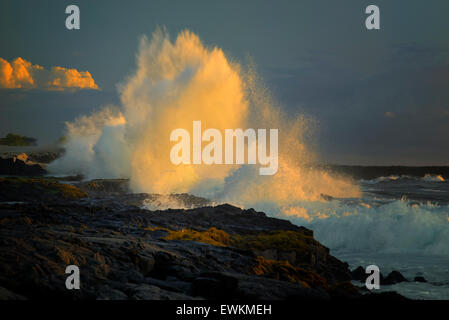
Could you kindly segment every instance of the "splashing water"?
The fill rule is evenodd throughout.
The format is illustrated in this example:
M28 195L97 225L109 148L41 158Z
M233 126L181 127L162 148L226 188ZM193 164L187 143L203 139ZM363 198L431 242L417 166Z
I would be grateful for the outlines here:
M239 64L229 61L221 49L205 47L196 35L186 30L180 33L172 43L164 30L158 29L149 42L144 36L140 44L137 61L137 71L120 86L122 107L108 107L88 117L82 117L67 125L67 153L48 167L51 171L61 173L81 173L90 178L130 178L131 189L136 192L160 193L187 192L201 196L206 196L216 201L227 201L241 206L261 200L285 203L301 199L321 200L321 193L337 197L353 197L359 195L358 187L345 180L307 166L316 159L304 141L311 129L312 121L302 116L293 118L282 113L281 109L275 105L251 65L245 73ZM226 128L279 128L279 171L273 176L259 176L255 165L172 165L169 155L172 144L169 140L170 132L177 128L191 129L193 120L201 120L203 129L215 128L223 132Z
M252 65L245 69L235 62L230 62L221 49L205 47L196 35L188 31L181 32L173 43L165 31L158 29L150 41L142 37L137 57L137 70L120 86L121 106L110 106L89 116L83 116L67 124L67 142L65 155L47 167L52 173L63 174L81 173L88 178L129 178L132 191L165 194L184 192L207 198L216 203L228 202L241 207L251 207L313 228L317 239L335 251L343 252L385 252L390 253L417 252L440 255L449 255L448 236L449 206L417 205L398 199L380 206L374 202L364 201L360 187L348 180L312 166L317 160L306 139L314 129L314 121L301 115L295 117L284 114L257 76ZM258 165L173 165L170 160L170 134L173 129L182 128L191 131L193 120L201 120L203 129L214 128L220 130L242 128L279 129L279 170L274 176L259 176ZM168 198L146 202L148 208L184 207L184 203L175 203ZM424 179L440 185L446 183L442 177L429 176ZM438 265L438 270L447 273L444 266ZM366 182L371 187L379 181ZM396 180L398 177L389 177L382 180Z

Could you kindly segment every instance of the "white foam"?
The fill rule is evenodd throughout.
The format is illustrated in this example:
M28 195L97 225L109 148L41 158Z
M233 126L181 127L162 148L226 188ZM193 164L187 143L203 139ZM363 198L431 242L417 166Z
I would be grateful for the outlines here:
M332 249L342 252L368 252L399 253L449 254L449 206L440 206L429 203L425 204L413 204L407 200L397 200L386 204L374 205L367 202L349 203L345 201L334 200L329 202L302 202L281 206L270 203L261 203L253 205L256 209L261 210L276 216L288 219L298 225L303 225L311 228L314 232L316 239Z

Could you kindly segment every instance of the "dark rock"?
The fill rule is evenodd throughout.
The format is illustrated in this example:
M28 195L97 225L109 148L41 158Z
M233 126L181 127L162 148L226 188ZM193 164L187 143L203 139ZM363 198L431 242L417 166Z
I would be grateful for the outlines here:
M97 179L78 183L77 185L81 190L85 191L91 195L106 195L124 194L129 193L129 179Z
M327 201L331 201L334 200L334 197L331 196L326 194L320 194L320 196L323 200Z
M176 278L172 280L163 280L152 278L146 278L142 281L147 284L156 286L160 288L168 291L177 292L181 293L184 292L190 293L192 288L192 284L188 282L177 280Z
M249 216L256 217L266 217L266 214L262 212L256 211L255 209L251 208L250 209L244 210L243 209L242 214L245 214Z
M36 178L7 177L3 178L0 178L0 201L39 202L39 207L34 209L42 209L42 211L47 212L47 209L56 211L59 209L49 209L45 202L67 202L67 200L77 200L87 196L87 194L79 189L71 185L64 184L52 179Z
M314 289L306 288L298 283L294 283L261 277L239 274L234 276L239 280L238 290L235 296L236 299L265 300L329 300L330 298L329 294L325 291L321 289Z
M37 164L29 164L15 157L13 158L8 158L6 159L0 158L0 175L10 175L33 176L42 176L48 172L44 169L43 169L41 165Z
M198 277L200 278L196 278L193 282L192 293L195 296L202 296L208 298L214 298L223 297L222 295L221 288L223 284L222 282L217 279L204 277Z
M380 302L384 302L389 301L387 302L396 301L405 301L409 300L409 299L393 291L389 291L387 292L373 293L365 294L359 297L359 300L371 302L370 303Z
M349 265L345 262L343 262L331 255L330 256L329 252L327 248L326 255L322 254L320 259L318 255L317 264L313 269L316 269L320 275L324 276L331 284L342 282L351 281L351 274L349 270Z
M150 275L154 268L155 264L155 259L150 255L149 255L142 254L137 256L137 262L139 269L142 273L145 277L146 276Z
M0 300L25 300L27 299L23 296L12 292L2 287L0 287Z
M408 280L399 272L395 270L394 270L386 277L382 280L384 281L381 280L381 284L386 285L392 285L398 283L404 282L408 282Z
M131 299L136 300L160 300L161 289L159 287L151 285L143 284L136 286L130 291L132 292Z
M352 271L351 272L351 279L354 280L362 282L360 283L365 283L368 276L370 276L370 274L366 273L366 271L362 266L358 266L357 268ZM381 272L379 276L380 284L387 284L385 283L384 282L384 277L382 273Z
M145 284L141 284L136 286L132 286L127 290L130 295L132 300L192 300L193 297L180 293L164 290L156 286L152 285Z
M146 271L145 272L149 273L148 268L149 267L140 267L139 270L140 271L132 269L127 272L126 273L126 280L131 283L140 283L144 281L144 275L140 272L142 269Z
M203 298L260 299L317 299L326 300L337 297L351 297L356 295L353 287L338 283L350 280L352 276L347 264L332 256L327 248L314 239L312 230L294 225L289 221L268 217L251 209L245 210L227 204L215 207L210 206L185 210L177 209L152 211L139 208L136 204L141 202L151 195L138 194L103 195L71 199L63 198L58 192L66 188L53 181L14 181L2 178L0 182L0 201L30 201L23 203L0 203L0 287L6 290L4 296L14 296L32 299L182 299ZM241 247L234 242L223 245L219 242L209 243L200 239L187 239L167 240L166 236L183 229L188 230L207 231L211 226L221 231L214 233L224 237L237 236L243 239L249 239L253 236L262 235L256 244L246 240ZM82 290L66 290L65 285L65 268L69 263L80 266ZM283 272L272 273L260 268L257 274L256 266L262 267L256 253L272 258L265 265L286 268L293 276L296 271L298 278L283 277ZM201 200L183 194L174 196L179 200L200 204ZM292 234L298 242L289 242L289 249L284 244Z
M422 276L416 276L414 279L415 283L416 282L426 283L428 281Z
M116 289L114 289L106 285L99 287L99 291L97 294L97 300L125 300L129 297L128 296L122 292Z
M209 272L205 273L201 273L199 277L194 280L192 289L194 297L198 295L211 298L231 298L235 293L238 287L238 279L232 276L223 273L213 272Z
M358 266L357 268L352 271L351 272L351 276L352 280L356 280L361 282L365 282L366 278L367 278L368 274L366 274L365 270L362 266Z
M333 299L352 299L360 297L361 295L358 289L353 285L350 282L346 281L347 282L341 282L334 285L329 288L329 293Z

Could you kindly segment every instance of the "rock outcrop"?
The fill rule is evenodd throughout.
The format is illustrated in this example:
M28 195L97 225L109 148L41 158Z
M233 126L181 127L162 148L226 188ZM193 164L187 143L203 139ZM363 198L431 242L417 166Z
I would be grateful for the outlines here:
M9 158L0 158L0 175L10 175L33 176L41 176L45 174L46 170L39 164L32 162L28 161L27 154L22 154L20 155Z
M380 285L391 285L403 282L408 282L408 281L399 271L393 270L386 276L385 278L381 272L380 275ZM364 283L369 275L365 271L365 269L361 266L359 266L351 272L351 279L354 280Z
M292 224L288 221L268 217L263 213L252 209L244 210L227 204L189 209L150 210L140 207L144 200L158 195L131 194L92 196L76 187L41 179L0 179L0 271L0 298L23 299L215 299L308 299L357 298L361 295L349 281L351 277L347 264L330 255L329 250L314 239L312 231ZM67 290L65 268L73 264L80 268L81 290Z

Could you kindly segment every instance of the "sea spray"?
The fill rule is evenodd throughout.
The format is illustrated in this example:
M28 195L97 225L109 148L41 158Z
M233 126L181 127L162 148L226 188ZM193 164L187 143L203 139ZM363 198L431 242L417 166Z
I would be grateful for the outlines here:
M54 173L82 173L88 178L129 178L133 191L164 194L183 192L206 197L215 203L228 202L241 207L252 207L312 228L318 240L336 250L404 252L415 251L442 254L448 254L448 207L428 204L416 205L402 199L378 206L362 201L327 200L334 198L360 198L361 192L353 182L310 166L318 160L306 142L314 122L302 115L293 117L284 113L274 101L251 65L245 69L237 64L229 62L220 48L206 48L197 36L188 31L181 32L175 42L171 42L166 32L157 29L151 41L142 38L137 61L137 70L120 87L122 105L118 107L110 106L88 116L83 116L67 124L66 152L62 158L48 166ZM274 176L260 176L256 167L248 165L173 165L170 160L170 132L176 128L189 128L196 119L202 120L203 128L279 128L279 170ZM168 201L163 207L176 207L180 204Z
M310 133L312 121L302 115L294 116L285 114L274 101L251 65L245 69L235 62L230 62L221 49L205 47L196 35L186 30L180 33L173 43L164 30L158 29L149 42L146 37L142 38L137 58L137 70L120 87L121 107L108 107L90 116L85 116L67 124L66 154L49 166L50 171L58 173L82 173L88 178L129 178L133 192L159 193L163 194L185 192L207 197L214 201L231 203L241 206L260 201L269 201L282 206L301 199L321 201L323 194L335 197L354 197L360 194L358 187L349 181L309 166L317 159L306 142L306 136ZM271 176L260 176L254 166L235 164L174 165L170 160L170 132L177 128L190 128L194 120L201 120L203 129L214 128L222 131L228 128L279 128L279 167L277 173Z

